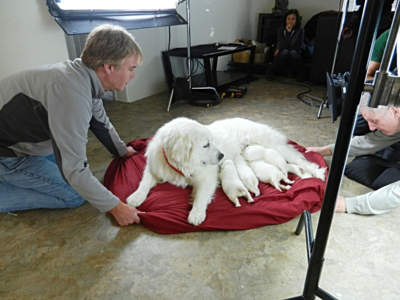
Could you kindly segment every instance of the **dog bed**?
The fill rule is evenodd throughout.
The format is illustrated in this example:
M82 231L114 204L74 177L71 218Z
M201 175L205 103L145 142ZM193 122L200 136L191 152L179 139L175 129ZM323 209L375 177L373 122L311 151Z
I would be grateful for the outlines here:
M191 207L189 202L191 191L191 187L183 189L167 183L158 184L150 192L146 200L138 209L145 213L140 215L143 226L155 232L162 234L173 234L189 232L213 230L243 230L255 228L267 225L280 224L291 220L306 210L312 213L320 210L325 190L325 182L316 178L301 179L293 174L289 174L289 179L296 181L289 190L280 192L269 184L259 183L261 195L255 198L253 203L247 203L244 198L240 198L241 207L235 207L220 188L217 189L214 198L207 208L205 221L198 226L191 225L187 220ZM106 171L104 181L105 186L122 201L126 203L126 198L138 188L146 162L144 155L147 142L151 139L142 139L130 142L127 146L131 146L140 153L127 159L116 158L112 161ZM316 153L305 153L305 148L289 140L289 142L305 155L306 159L319 165L323 168L327 167L325 161L322 156ZM329 173L326 169L326 178Z

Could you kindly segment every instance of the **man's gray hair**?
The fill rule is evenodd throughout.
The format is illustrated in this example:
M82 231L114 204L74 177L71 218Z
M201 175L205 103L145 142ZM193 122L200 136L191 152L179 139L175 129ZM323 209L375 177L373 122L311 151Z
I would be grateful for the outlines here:
M143 60L143 55L140 47L136 42L131 34L124 28L120 26L108 24L97 26L88 36L81 57L83 63L88 67L96 71L99 66L106 64L114 66L118 69L124 60L125 59L133 55L137 55L138 60L138 64L141 64Z
M383 106L381 105L376 108L369 107L369 103L371 98L371 94L367 92L364 92L361 97L359 104L359 110L362 115L365 112L367 112L371 114L381 114L386 113L389 107L387 106Z

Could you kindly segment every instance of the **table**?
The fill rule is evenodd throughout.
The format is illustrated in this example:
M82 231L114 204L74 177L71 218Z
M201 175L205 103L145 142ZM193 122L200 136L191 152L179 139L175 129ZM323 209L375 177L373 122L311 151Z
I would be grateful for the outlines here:
M246 80L250 83L252 76L252 72L256 46L254 45L239 45L217 44L208 44L204 45L200 45L191 47L191 55L192 59L202 59L204 62L204 74L196 75L192 76L192 82L193 86L204 86L213 87L217 89L221 87L226 86L240 80ZM246 63L247 67L247 73L231 73L217 70L218 57L243 51L250 51L250 58L249 63ZM171 56L176 57L187 57L187 48L177 48L167 51L163 51L162 56L168 84L171 86L174 80L169 60ZM220 50L221 47L236 47L235 49L229 50Z

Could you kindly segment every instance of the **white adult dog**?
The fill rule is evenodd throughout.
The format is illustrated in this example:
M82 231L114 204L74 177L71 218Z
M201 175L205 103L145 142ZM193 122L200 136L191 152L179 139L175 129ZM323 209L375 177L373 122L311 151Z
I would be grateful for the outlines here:
M137 190L127 198L127 204L137 207L142 204L152 187L161 182L168 182L183 188L189 185L193 185L192 197L193 205L188 218L189 224L200 225L206 219L206 208L211 201L218 183L218 174L219 170L218 163L224 158L232 160L243 151L246 146L257 144L267 148L275 149L285 158L287 162L298 166L302 172L308 173L325 181L325 169L321 169L317 164L311 163L305 159L303 155L292 146L288 144L285 136L267 125L253 122L245 119L239 118L221 120L205 126L193 120L181 117L171 121L160 128L149 143L146 152L147 162L142 179Z

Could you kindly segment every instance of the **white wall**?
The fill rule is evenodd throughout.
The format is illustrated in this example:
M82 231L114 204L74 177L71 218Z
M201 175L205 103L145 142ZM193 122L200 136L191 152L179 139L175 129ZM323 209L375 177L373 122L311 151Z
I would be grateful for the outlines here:
M0 19L0 79L15 72L45 64L50 64L69 59L63 30L56 23L48 12L45 0L6 0L1 2ZM275 0L191 0L191 29L192 45L220 42L231 42L238 38L247 39L255 39L257 34L258 13L271 13ZM142 66L137 68L137 76L127 87L128 101L135 101L159 93L168 89L161 60L161 52L168 49L168 27L135 30L131 31L142 48L145 55L145 60ZM288 2L290 8L298 8L303 18L303 25L316 13L326 10L339 10L341 0L292 0ZM186 47L186 26L172 26L171 31L171 48L180 47ZM178 6L178 12L186 19L186 1ZM218 69L225 68L228 57L219 59Z
M62 61L68 59L68 55L64 36L61 29L55 22L47 10L45 0L7 0L1 1L0 18L0 35L1 39L0 46L0 78L25 69L34 67L45 64L50 64Z

